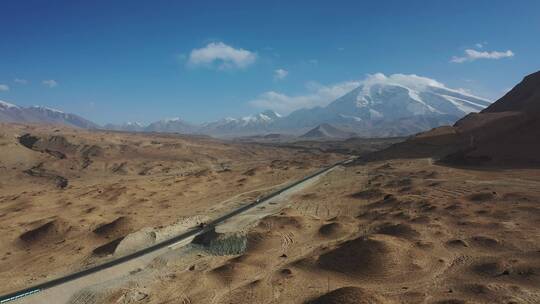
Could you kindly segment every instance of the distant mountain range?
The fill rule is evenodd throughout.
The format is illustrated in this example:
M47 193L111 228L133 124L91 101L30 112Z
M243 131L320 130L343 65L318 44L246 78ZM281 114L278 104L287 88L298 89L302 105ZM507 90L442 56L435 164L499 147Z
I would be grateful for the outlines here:
M396 74L389 77L376 75L353 90L324 107L297 110L285 116L269 110L254 115L241 118L227 118L214 122L199 124L191 124L179 118L161 120L147 125L136 123L125 123L120 125L108 124L102 127L106 129L137 132L173 132L189 134L205 134L222 137L233 137L277 133L293 135L301 135L318 126L321 134L325 132L334 133L332 128L350 134L366 137L404 136L424 131L438 126L452 124L467 114L481 111L492 103L488 100L457 90L450 89L435 81L417 76ZM72 126L84 128L101 128L98 125L73 114L66 114L62 112L42 107L23 108L3 102L0 108L0 121L17 122L62 123Z
M74 114L65 113L61 111L41 106L21 107L0 100L0 122L32 123L61 124L73 127L89 129L99 128L100 126L86 119Z

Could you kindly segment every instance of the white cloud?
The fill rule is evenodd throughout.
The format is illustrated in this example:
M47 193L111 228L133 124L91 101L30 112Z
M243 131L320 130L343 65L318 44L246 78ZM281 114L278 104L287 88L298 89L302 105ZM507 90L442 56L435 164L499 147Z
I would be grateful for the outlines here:
M462 63L470 61L474 61L478 59L496 59L494 60L511 57L515 55L510 49L504 52L494 51L488 52L490 51L479 51L471 49L466 49L463 57L455 56L451 59L451 62L456 63Z
M43 79L42 84L50 88L54 88L54 87L58 86L58 82L54 80L50 79L52 80L44 80Z
M377 73L373 74L368 74L362 82L363 86L371 86L376 84L393 85L399 85L403 86L417 90L422 90L426 87L430 86L435 87L445 88L444 84L441 83L433 79L412 74L394 74L387 76L382 73Z
M28 81L25 79L15 78L13 81L18 84L20 84L24 85L28 84Z
M476 43L475 46L477 48L482 49L484 47L483 43Z
M288 71L280 68L281 69L276 69L274 72L274 79L279 80L281 80L287 77L288 73Z
M0 84L0 91L9 91L10 89L10 87L8 85L4 84Z
M192 50L189 56L188 65L193 66L217 67L219 69L244 68L252 64L256 61L257 55L256 53L240 48L236 49L222 42L212 42L202 48Z
M348 81L327 86L312 82L307 84L308 94L302 95L292 96L273 91L268 91L263 93L253 100L249 101L249 104L258 108L274 110L281 113L287 114L295 110L302 108L312 108L318 106L325 106L334 100L344 95L353 89L359 86L360 82L356 81Z
M375 74L368 74L366 78L360 83L364 86L364 91L368 91L370 86L379 84L386 85L402 86L418 91L423 91L428 87L432 87L443 88L447 90L455 91L463 94L472 96L470 91L466 89L460 88L455 89L447 87L446 85L434 79L426 77L419 76L414 74L394 74L387 76L382 73L377 73ZM479 98L475 96L473 97Z

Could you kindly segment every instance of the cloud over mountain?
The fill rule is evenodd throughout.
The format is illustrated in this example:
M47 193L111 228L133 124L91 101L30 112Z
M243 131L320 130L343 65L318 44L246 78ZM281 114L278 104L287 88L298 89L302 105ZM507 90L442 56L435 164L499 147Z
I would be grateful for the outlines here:
M255 62L257 57L257 53L240 48L235 48L222 42L212 42L201 48L192 50L188 59L188 65L193 66L197 66L214 67L220 69L241 68L245 68Z
M389 85L406 87L421 91L427 87L433 87L447 89L445 85L434 79L419 76L412 74L408 75L404 74L394 74L387 76L382 73L377 73L373 74L368 74L363 80L357 81L349 81L328 85L323 85L316 83L308 83L307 87L308 93L293 96L274 91L268 91L261 94L256 98L249 101L249 104L255 107L263 109L271 109L286 114L302 108L311 108L319 106L325 106L334 100L344 95L354 89L361 85L366 92L371 87L375 85ZM458 90L462 93L467 93L463 90Z
M324 106L358 86L360 83L356 81L348 81L326 86L314 82L306 84L308 91L306 94L293 96L273 91L268 91L261 94L256 98L248 102L252 106L263 109L270 109L282 113L289 113L295 110L303 108L312 108L318 106Z

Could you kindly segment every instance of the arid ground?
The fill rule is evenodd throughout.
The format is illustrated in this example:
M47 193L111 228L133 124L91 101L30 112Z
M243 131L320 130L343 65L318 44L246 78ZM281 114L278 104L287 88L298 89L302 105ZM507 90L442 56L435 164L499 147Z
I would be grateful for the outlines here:
M119 279L81 287L70 300L70 304L105 303L224 303L506 303L540 303L540 170L487 167L452 167L437 164L430 158L358 162L336 168L290 196L239 216L188 244L179 245ZM282 148L244 143L228 143L208 138L83 131L11 126L2 128L2 156L1 204L2 230L2 290L9 291L114 258L164 239L232 209L242 203L344 157L314 149Z
M114 303L409 303L540 303L540 170L478 170L451 168L432 164L431 159L416 159L356 164L335 169L312 185L284 202L280 211L266 216L253 224L210 236L214 240L161 258L128 278L117 287L92 289L103 302ZM247 244L244 251L226 253L228 247L244 236ZM82 303L81 297L71 303Z
M103 262L167 238L227 211L262 194L338 160L344 156L307 149L286 149L247 144L228 143L205 137L188 137L177 135L139 134L98 131L93 132L59 127L11 125L3 124L0 128L0 276L0 294L32 285ZM130 234L144 228L145 233L123 239Z

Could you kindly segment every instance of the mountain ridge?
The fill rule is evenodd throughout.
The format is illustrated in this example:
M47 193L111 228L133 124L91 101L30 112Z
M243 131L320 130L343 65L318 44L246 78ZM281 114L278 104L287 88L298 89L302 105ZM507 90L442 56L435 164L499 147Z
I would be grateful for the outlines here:
M328 124L346 132L353 132L363 137L382 137L407 136L439 126L452 124L471 112L480 112L492 102L463 91L448 88L435 80L414 75L395 74L388 76L381 74L375 74L370 76L357 87L326 105L312 108L302 108L283 116L272 110L266 110L256 114L239 118L228 118L200 124L193 124L179 118L161 120L145 125L136 123L108 124L100 128L120 131L141 132L170 132L190 134L202 134L220 137L234 137L276 133L299 136L322 124ZM47 113L48 119L33 118L40 122L45 121L62 122L61 115L52 110ZM29 113L27 118L14 112L11 121L31 122L33 116ZM96 123L74 122L67 119L67 125L98 127ZM7 111L16 112L19 106L6 107ZM39 110L28 108L27 112L35 112L44 111L42 106ZM7 121L1 117L0 113L0 121ZM32 114L40 116L39 112Z
M69 113L43 106L38 106L22 107L0 100L0 122L17 123L37 123L58 124L67 125L73 127L88 129L96 129L101 127L99 125L78 115Z

